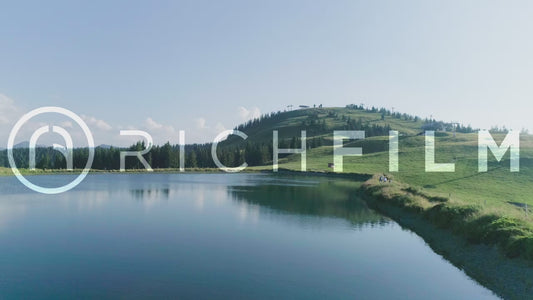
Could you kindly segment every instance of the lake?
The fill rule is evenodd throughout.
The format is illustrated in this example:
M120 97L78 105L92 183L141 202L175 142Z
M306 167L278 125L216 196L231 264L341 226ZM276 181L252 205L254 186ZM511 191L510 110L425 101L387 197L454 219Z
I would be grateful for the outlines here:
M218 298L268 298L449 299L493 299L497 297L433 251L420 237L384 216L369 209L354 193L357 183L341 178L277 176L265 174L91 174L75 189L59 195L42 195L27 189L13 177L0 177L0 298L141 298L145 297ZM67 175L28 176L32 182L48 186L60 186L73 177Z

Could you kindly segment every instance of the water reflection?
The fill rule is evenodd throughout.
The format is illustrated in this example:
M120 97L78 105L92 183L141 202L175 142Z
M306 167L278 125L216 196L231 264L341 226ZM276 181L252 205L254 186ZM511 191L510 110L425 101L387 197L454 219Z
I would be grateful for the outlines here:
M134 199L141 200L141 201L148 200L153 200L163 198L163 199L167 199L169 198L170 190L169 188L144 188L142 189L134 189L130 190L130 193Z
M4 230L9 224L11 220L22 217L26 214L27 209L25 204L21 204L16 202L0 201L0 232Z
M334 181L307 181L300 183L290 178L277 178L273 180L259 182L253 185L236 185L228 187L228 194L234 201L241 202L241 215L246 216L252 207L258 215L257 208L263 208L260 213L271 214L290 214L303 216L326 217L340 218L348 220L354 227L367 226L380 226L390 223L388 219L368 208L366 204L356 194L357 185L351 182L338 180Z
M14 178L0 178L0 191L10 190L0 201L0 298L149 298L284 298L402 299L457 298L479 299L490 294L436 254L418 237L369 209L353 194L358 185L346 180L310 177L295 178L257 174L97 174L89 176L77 189L59 195L43 195L29 192L25 189L9 190L9 186L20 186ZM64 180L61 176L48 175L47 180Z
M82 198L76 193L66 193L61 195L62 197L61 202L66 206L76 206L77 210L81 212L84 211L91 211L100 209L110 198L110 191L103 191L91 190L84 192L84 196Z
M239 206L239 215L238 215L241 222L249 222L253 224L255 224L258 222L260 213L260 206L258 205L250 205L249 203L245 202L241 202Z

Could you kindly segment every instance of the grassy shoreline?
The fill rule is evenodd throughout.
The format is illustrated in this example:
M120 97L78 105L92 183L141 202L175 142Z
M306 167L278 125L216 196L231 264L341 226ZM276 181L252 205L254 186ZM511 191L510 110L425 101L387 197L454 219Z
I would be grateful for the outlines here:
M128 174L151 173L159 174L164 173L170 174L189 173L225 173L225 172L216 168L188 168L184 170L186 171L181 171L177 168L168 168L164 169L154 169L153 172L149 172L145 169L128 169L121 173L119 170L111 170L91 169L88 173L93 173L100 174L104 173L115 174L119 174L123 173ZM32 170L20 168L19 170L22 175L26 175L30 176L35 175L49 175L78 174L82 172L82 169L76 169L69 171L62 169L48 169L44 170L40 169ZM14 176L14 175L10 168L6 168L0 167L0 176ZM258 170L244 170L243 172L247 173L251 173L258 172Z
M497 247L484 244L474 244L446 229L440 228L432 223L419 214L377 199L362 192L362 196L370 207L393 219L403 227L411 230L423 239L434 252L440 255L455 266L463 271L470 277L492 291L497 295L506 299L528 299L533 293L533 266L531 262L522 258L511 259L503 255Z
M498 247L504 255L510 258L520 257L529 260L533 260L533 228L530 223L522 219L489 210L478 204L471 204L457 203L445 197L431 196L412 186L396 182L392 184L382 183L375 176L362 185L362 191L378 201L418 214L427 221L440 228L448 230L472 243L481 243Z
M361 186L360 193L370 207L387 215L403 226L410 229L423 238L434 251L441 255L474 279L504 298L509 299L524 299L533 296L533 231L527 223L511 217L487 213L475 205L458 205L443 197L431 197L410 186L396 182L392 184L382 183L374 176Z
M315 172L317 171L300 172L288 169L280 169L280 174L286 173L333 177L340 176L364 182L356 193L362 197L370 208L374 209L393 219L403 227L411 230L421 237L433 250L478 282L505 299L529 299L533 293L533 229L530 223L513 215L506 215L504 211L487 209L481 205L473 205L460 201L453 201L446 197L426 194L424 191L395 180L391 183L379 183L379 175L352 173Z
M183 172L178 168L166 168L162 169L153 169L152 173L144 169L127 169L121 173L119 170L113 170L91 169L88 173L106 173L115 174L126 173L137 174L141 173L154 174L173 174L196 173L212 173L231 174L217 168L186 168ZM279 174L288 173L298 175L323 176L349 178L353 178L361 181L365 181L372 177L372 174L360 173L338 173L323 171L308 171L302 172L284 168L279 168ZM46 175L69 174L78 174L82 172L82 169L75 169L71 171L68 171L64 169L48 169L44 170L40 169L32 170L21 168L19 170L22 175ZM249 167L239 172L240 173L268 173L275 174L272 170L272 166L259 166L255 167ZM14 176L14 175L10 168L0 167L0 176Z

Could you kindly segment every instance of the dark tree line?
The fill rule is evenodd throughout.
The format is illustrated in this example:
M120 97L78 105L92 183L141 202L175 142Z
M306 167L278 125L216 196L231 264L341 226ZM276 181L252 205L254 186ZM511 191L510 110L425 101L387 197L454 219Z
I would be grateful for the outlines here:
M456 132L465 133L472 133L477 131L477 129L472 128L471 125L465 125L458 123L454 123L439 121L431 118L427 118L423 120L422 130L440 130L451 131L455 130ZM404 113L394 112L385 108L369 107L364 107L364 104L358 105L354 104L346 105L346 108L351 109L364 111L374 113L381 113L381 120L385 120L385 117L389 116L390 117L407 121L417 122L421 120L420 117ZM497 127L490 129L496 132L505 132L505 126L502 130Z
M478 131L474 129L469 125L467 126L457 123L448 123L440 121L437 121L433 119L425 119L422 128L424 130L447 131L454 131L462 133L472 133Z
M217 156L221 163L229 167L237 167L246 161L249 166L265 165L271 163L273 151L272 143L254 142L249 142L242 145L233 145L229 146L219 145L217 149ZM161 146L153 146L149 153L145 154L144 157L152 168L179 168L180 146L167 143ZM104 148L98 147L94 149L95 153L92 168L103 170L118 170L120 166L120 151L140 151L146 148L143 142L139 142L127 148ZM212 143L206 144L193 144L185 146L185 168L216 168L211 153ZM66 169L66 158L59 152L50 147L37 147L35 153L36 169ZM89 154L88 148L75 148L73 152L73 168L80 169L85 167ZM18 168L29 168L29 151L26 147L18 149L13 149L13 157ZM126 157L126 169L142 169L144 165L135 157ZM299 137L292 140L280 140L279 148L300 148L300 142ZM0 155L0 166L9 167L9 162L7 156L7 150L1 150ZM315 138L308 139L309 148L321 146L323 144Z
M346 123L344 127L345 130L361 130L365 131L365 136L369 137L374 136L379 136L388 135L391 128L389 124L384 125L374 124L370 124L369 122L365 122L360 118L356 120L351 118L352 117L347 117L343 115L342 118Z
M267 165L272 163L273 147L271 139L269 142L244 142L240 144L225 145L221 142L217 148L217 156L221 163L228 167L236 167L245 162L250 166ZM161 146L153 146L149 153L143 156L153 169L172 168L179 168L180 146L167 143ZM95 153L92 168L102 170L118 170L120 166L120 151L140 151L146 148L144 142L139 142L127 148L118 148L114 147L104 148L98 147L94 149ZM212 168L216 167L211 155L212 143L198 144L185 145L185 157L184 167L189 168ZM51 147L37 147L35 153L36 169L66 169L66 164L65 156ZM88 148L75 148L73 152L73 168L78 169L84 169L90 152ZM18 168L29 168L29 150L25 148L13 149L13 157ZM278 148L301 148L301 137L294 137L290 139L280 139ZM135 157L126 157L126 169L144 169L142 163ZM310 137L306 142L308 150L325 144L325 140L320 137ZM10 167L7 155L7 150L1 150L0 155L0 166ZM280 157L287 156L280 153Z

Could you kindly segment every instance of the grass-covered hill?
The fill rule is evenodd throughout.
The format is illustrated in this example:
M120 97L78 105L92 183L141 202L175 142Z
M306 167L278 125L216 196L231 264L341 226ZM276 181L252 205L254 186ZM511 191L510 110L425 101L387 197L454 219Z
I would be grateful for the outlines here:
M333 149L332 142L334 130L366 130L366 137L362 140L346 140L343 147L362 147L363 156L344 157L344 173L389 173L389 145L388 129L400 131L399 150L399 172L390 173L396 179L402 182L414 185L428 192L457 199L466 198L470 201L516 207L508 202L528 203L533 206L533 136L525 134L521 134L520 172L510 172L509 152L498 163L493 156L489 154L489 172L478 172L478 132L465 127L460 127L454 135L449 124L432 120L424 120L404 114L387 114L379 111L345 108L313 108L281 113L275 122L268 120L247 126L241 128L252 141L263 140L267 143L272 143L272 130L278 130L280 138L288 144L293 137L300 137L300 130L306 130L308 142L307 159L307 170L312 171L333 171L327 164L333 162ZM438 129L435 135L436 153L436 161L443 163L455 163L455 173L425 173L425 137L423 133L425 129ZM291 155L280 159L279 168L300 170L300 155ZM497 132L492 134L498 144L504 139L505 133ZM310 145L315 137L323 140L322 145L314 147ZM361 122L362 126L349 127L350 120ZM371 132L373 125L387 130ZM313 127L312 120L316 120L315 124L327 124ZM440 124L434 128L430 124Z
M272 141L272 130L279 130L279 138L285 138L300 137L300 130L306 130L308 138L319 137L329 140L332 138L332 130L337 130L362 129L367 131L367 135L377 135L383 133L383 129L396 128L401 129L405 134L414 135L420 132L425 123L420 118L406 114L394 113L384 109L370 108L372 109L364 109L358 106L349 106L345 108L312 108L273 113L241 125L236 128L248 134L251 141Z
M275 120L256 121L238 128L249 135L250 140L272 142L272 130L277 130L285 145L289 145L294 136L298 137L301 130L307 130L307 171L334 172L327 165L333 162L333 149L332 142L334 130L366 130L366 139L345 141L344 147L362 147L363 156L344 157L344 173L386 174L393 179L393 184L381 184L376 180L370 182L373 186L371 192L378 190L379 194L394 204L422 213L440 225L457 231L470 240L498 244L511 256L521 255L533 259L533 217L530 209L533 205L533 136L522 133L520 139L520 172L510 172L509 150L499 163L489 151L489 166L487 172L478 172L478 132L468 127L458 126L454 135L452 124L419 118L403 114L392 114L385 110L352 108L313 108L276 114ZM455 173L425 172L425 130L435 130L436 163L455 163ZM389 129L399 131L399 172L389 172ZM279 160L279 168L294 170L300 170L300 155L287 155ZM496 130L491 133L495 141L500 144L506 135L506 131ZM267 164L261 167L251 167L261 169L272 168ZM322 143L312 143L317 138L321 139Z

